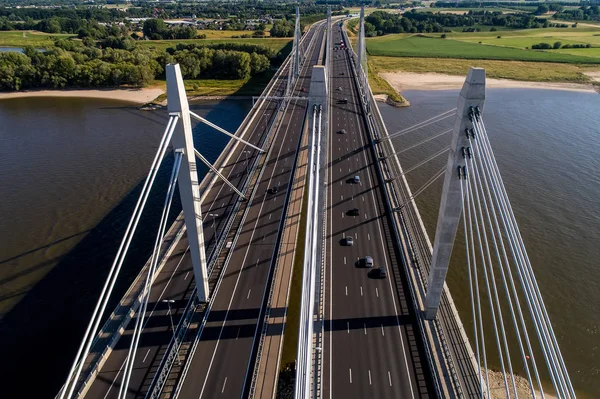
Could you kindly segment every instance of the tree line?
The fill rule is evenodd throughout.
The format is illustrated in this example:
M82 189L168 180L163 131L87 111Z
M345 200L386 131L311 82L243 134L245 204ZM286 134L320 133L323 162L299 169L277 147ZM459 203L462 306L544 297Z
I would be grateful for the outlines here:
M179 45L166 51L154 50L141 46L125 49L109 47L98 48L94 43L85 43L66 39L57 39L53 48L43 52L30 47L25 47L23 53L11 52L0 53L0 90L6 91L43 88L57 89L72 87L114 87L123 85L140 87L148 84L157 78L164 77L164 65L176 62L181 65L183 77L187 79L207 78L230 79L246 79L269 69L275 55L271 49L257 45L233 44L200 45L194 44Z
M521 29L530 28L547 27L551 23L547 20L527 14L505 14L481 10L471 11L463 15L422 12L412 10L400 15L379 11L375 11L365 18L365 35L370 36L379 36L392 33L417 33L448 32L448 28L465 27L469 28L477 24L495 27L508 27Z

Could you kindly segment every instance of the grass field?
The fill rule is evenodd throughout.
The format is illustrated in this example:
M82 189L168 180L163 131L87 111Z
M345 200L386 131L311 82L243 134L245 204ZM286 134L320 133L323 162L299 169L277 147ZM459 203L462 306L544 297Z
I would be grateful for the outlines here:
M445 58L504 60L587 64L600 64L600 58L589 57L550 51L525 50L517 48L496 46L485 44L474 43L466 41L428 37L421 35L389 35L367 40L367 47L369 55L378 56L407 57L422 57Z
M370 63L377 65L378 72L395 72L400 71L420 73L429 73L427 72L466 76L470 67L480 67L486 69L486 76L492 78L520 80L525 81L579 83L589 83L591 79L583 73L590 71L598 71L599 65L560 64L540 62L536 63L515 61L481 60L473 60L438 58L413 58L385 57L370 57Z
M47 48L52 46L55 38L65 38L72 37L75 35L67 34L50 34L34 31L0 31L0 47L14 47L33 46L39 48Z

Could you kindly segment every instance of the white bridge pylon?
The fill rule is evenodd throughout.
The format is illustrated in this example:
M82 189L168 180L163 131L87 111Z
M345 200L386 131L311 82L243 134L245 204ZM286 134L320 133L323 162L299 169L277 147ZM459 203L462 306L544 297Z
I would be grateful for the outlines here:
M197 290L198 299L202 302L206 302L209 294L207 269L203 230L203 222L196 164L195 159L196 157L229 186L236 194L245 199L244 194L224 176L194 147L191 122L192 118L211 127L220 132L262 153L264 150L244 140L189 110L189 106L179 65L170 63L166 68L167 96L168 110L171 115L178 115L183 122L176 127L171 142L174 150L183 149L184 154L180 169L178 183L184 215Z

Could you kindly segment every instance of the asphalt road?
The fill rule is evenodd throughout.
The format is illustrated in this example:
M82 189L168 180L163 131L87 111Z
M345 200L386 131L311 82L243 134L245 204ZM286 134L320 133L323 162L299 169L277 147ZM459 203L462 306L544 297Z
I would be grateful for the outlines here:
M194 287L193 269L188 250L187 235L184 235L153 284L147 313L145 319L145 326L140 341L128 391L127 398L140 398L144 396L172 336L171 317L174 326L178 324L188 299ZM128 331L124 333L85 396L87 398L117 398L123 375L122 370L127 356L135 319L129 323ZM215 233L225 222L237 199L237 195L221 181L217 180L211 188L202 205L203 218L207 221L204 225L205 244L207 249L215 238ZM258 152L241 144L236 147L221 173L240 189L249 168ZM257 145L266 133L266 129L272 118L276 117L278 102L267 100L248 128L246 140ZM284 73L282 77L276 82L271 95L282 95L287 79ZM162 300L175 300L172 304L163 303ZM209 214L220 215L214 217Z
M324 398L405 398L428 397L429 378L420 347L414 317L410 310L407 286L403 281L400 262L389 239L391 235L375 168L357 91L350 66L349 52L341 50L333 51L333 71L330 77L331 96L330 135L328 159L327 230L325 280L325 334L323 342L322 392ZM361 260L367 255L374 257L374 269L363 268ZM338 46L342 39L339 26L335 25L332 41ZM378 278L376 269L384 265L388 273L387 278ZM354 237L354 246L341 245L345 236ZM349 216L348 210L359 208L359 216ZM354 184L349 181L355 176L360 176L360 184ZM347 104L337 103L344 98L349 99ZM344 128L345 134L338 133Z
M277 240L285 211L285 200L291 184L292 171L305 119L307 103L292 101L279 130L254 199L229 262L223 272L224 276L198 344L188 372L179 392L180 398L239 398L245 396L251 381L254 364L253 348L258 341L263 318L263 306L268 292ZM313 65L317 63L321 42L324 38L322 27L315 29L318 36L313 47L309 52L294 94L302 87L308 88ZM267 188L278 187L278 194L267 194Z

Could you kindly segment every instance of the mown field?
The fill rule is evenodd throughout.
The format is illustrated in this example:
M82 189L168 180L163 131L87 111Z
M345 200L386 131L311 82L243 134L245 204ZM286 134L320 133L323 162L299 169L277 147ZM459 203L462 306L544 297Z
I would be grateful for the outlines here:
M600 59L592 56L578 55L563 52L528 50L519 48L493 45L484 43L473 42L466 40L458 40L453 36L443 39L438 35L401 35L388 35L367 40L367 47L369 55L376 56L407 57L421 57L444 58L503 60L584 64L600 64Z
M55 38L73 37L75 35L67 34L50 34L34 31L0 31L0 47L14 47L33 46L39 48L47 48L52 46Z

